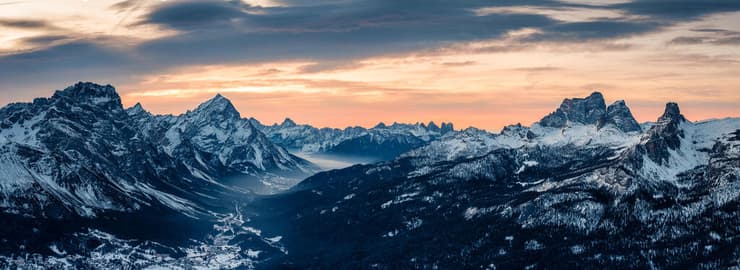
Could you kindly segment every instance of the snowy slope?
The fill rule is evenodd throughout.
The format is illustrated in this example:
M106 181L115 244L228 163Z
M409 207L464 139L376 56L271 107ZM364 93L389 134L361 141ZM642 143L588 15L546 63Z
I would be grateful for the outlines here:
M692 122L683 117L676 103L668 103L663 114L653 123L637 124L624 101L607 106L598 92L584 98L565 99L559 108L531 126L511 125L496 134L472 128L457 132L448 125L379 125L373 128L317 129L287 120L281 125L263 126L253 119L243 119L227 99L219 95L182 115L151 115L138 104L124 111L113 87L80 82L50 97L0 108L0 241L0 268L20 265L53 268L299 268L460 268L511 269L534 268L730 268L738 266L740 215L740 119L732 118ZM391 149L412 150L385 161L317 173L284 193L257 197L224 179L235 174L256 177L260 183L286 188L293 183L284 175L309 172L313 166L290 154L275 142L317 151L353 153Z
M0 183L3 212L41 217L68 217L72 215L95 217L99 212L114 211L128 212L158 204L194 217L203 211L193 202L203 198L183 190L189 189L218 190L194 175L188 173L182 165L158 150L154 144L142 140L140 135L131 125L120 103L120 99L111 86L103 86L90 83L78 83L54 94L52 98L40 98L31 103L12 104L0 110L3 121L0 131L0 161L2 168ZM171 191L172 185L180 187Z
M359 127L348 127L344 129L328 128L318 128L308 125L300 125L288 118L282 123L269 126L262 125L254 118L250 119L259 128L274 142L287 148L309 153L318 153L337 154L358 157L368 157L380 160L392 159L407 151L424 145L446 134L450 134L455 132L451 123L442 123L441 127L432 122L428 124L419 123L413 124L407 124L395 123L388 125L381 123L370 129Z
M450 135L389 161L321 173L304 180L289 193L256 202L255 207L273 207L260 218L267 222L291 218L293 225L281 231L292 255L281 260L276 265L312 265L318 267L428 268L610 268L720 268L737 266L740 243L736 236L740 218L740 120L735 118L695 122L686 121L675 103L668 103L664 114L654 124L625 128L610 123L634 123L626 113L612 113L620 119L609 119L608 109L599 94L580 99L567 99L557 111L529 128L518 125L507 126L499 135L473 129ZM355 254L363 254L361 261L345 261ZM308 244L312 249L300 249Z
M228 99L220 95L216 95L193 110L178 116L152 116L139 107L134 107L129 110L129 114L139 119L145 127L146 136L160 144L169 155L184 162L191 170L200 173L220 175L231 173L238 173L250 175L259 175L264 173L307 174L314 171L315 167L307 161L288 153L285 149L274 144L248 120L241 118L239 114Z
M313 168L311 164L291 155L271 142L245 119L241 119L227 100L218 97L181 116L157 116L149 114L139 104L124 111L119 97L112 86L81 82L57 92L50 98L39 98L30 103L15 103L0 109L0 225L0 267L83 268L209 267L213 269L232 268L251 268L270 253L283 254L280 244L247 225L238 207L255 198L253 192L222 181L221 177L228 173L260 174L300 171Z

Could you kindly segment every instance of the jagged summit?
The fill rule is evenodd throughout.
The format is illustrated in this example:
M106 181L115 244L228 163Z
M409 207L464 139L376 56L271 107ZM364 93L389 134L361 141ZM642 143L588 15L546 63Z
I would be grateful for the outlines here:
M673 102L666 103L664 115L660 116L656 124L648 132L648 137L639 151L646 153L648 157L656 163L661 165L667 163L671 155L670 150L675 150L680 148L682 143L682 139L686 138L685 131L681 124L688 121L680 114L680 110L677 103Z
M568 98L564 99L559 108L554 112L544 117L540 122L541 126L552 127L557 127L561 128L566 126L568 122L572 122L584 124L596 124L603 118L606 113L606 105L603 96L600 92L594 92L586 98Z
M521 125L521 123L517 123L517 124L505 126L501 131L500 134L512 137L515 137L531 139L535 137L535 136L528 128Z
M55 96L60 95L71 97L85 98L94 97L114 97L118 98L119 96L116 92L115 88L109 84L106 85L102 85L90 82L79 82L75 84L68 87L63 90L58 90L55 94Z
M64 100L69 103L76 104L102 105L102 106L113 109L122 109L120 97L113 86L109 85L102 85L90 82L79 82L62 90L57 90L52 97L51 100Z
M680 113L679 105L677 103L673 102L667 102L665 108L664 113L658 119L658 123L675 122L680 122L687 121L685 117Z
M137 102L136 104L131 107L130 107L125 110L128 115L136 115L144 113L145 114L151 114L145 110L141 104L142 103Z
M199 105L197 109L209 107L217 107L232 106L231 101L219 93L215 95L215 96Z
M611 125L625 132L640 131L640 126L634 118L631 112L623 100L617 101L607 107L603 96L600 92L594 92L584 98L568 98L564 99L559 108L546 116L539 122L541 126L548 127L562 128L568 126L569 123L577 123L587 125L596 125L601 128L607 125Z
M248 120L252 125L252 126L260 128L263 127L263 124L257 119L253 117L249 117Z
M378 129L379 128L385 128L387 127L385 123L383 122L379 122L374 128Z
M230 100L220 94L216 94L214 97L204 102L197 107L192 113L212 115L217 114L225 117L234 118L240 118L240 114L233 105Z
M625 103L624 100L618 100L613 103L606 108L606 114L603 120L599 124L599 128L608 125L613 125L621 130L626 132L637 131L641 131L641 128L639 124L634 118L630 110Z
M283 122L282 122L280 126L285 127L293 127L297 125L296 122L291 119L286 117Z
M431 131L438 132L440 131L440 127L433 121L430 121L427 126L427 128Z
M445 134L454 131L454 127L452 122L448 123L442 122L441 125L440 129L440 133Z

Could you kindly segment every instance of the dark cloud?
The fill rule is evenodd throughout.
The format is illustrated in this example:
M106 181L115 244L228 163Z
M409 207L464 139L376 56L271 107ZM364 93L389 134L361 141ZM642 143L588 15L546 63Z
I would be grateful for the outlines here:
M0 18L0 26L15 28L32 29L51 29L56 28L51 24L43 20L23 19L4 19Z
M41 35L23 39L21 43L28 44L34 46L41 46L48 45L51 43L64 40L71 39L69 36L63 35Z
M92 43L84 42L71 42L38 50L9 55L0 57L0 91L9 91L27 84L45 80L52 81L72 81L87 80L98 81L102 78L115 78L119 76L125 76L131 65L131 60L127 54Z
M0 56L0 81L10 81L22 78L45 80L67 76L79 77L94 74L103 77L93 80L133 76L175 67L206 64L224 64L282 60L302 60L319 61L316 65L305 67L304 72L314 72L345 67L354 60L378 55L436 50L456 43L489 40L507 36L510 31L531 28L540 30L536 34L515 40L515 44L499 44L478 48L479 51L507 51L522 50L541 42L570 44L614 39L657 31L673 24L713 13L740 10L740 0L678 0L639 0L622 4L594 7L555 1L515 0L462 0L458 1L436 0L315 0L283 0L284 6L274 7L251 6L241 1L174 1L143 5L143 0L125 0L112 5L111 9L130 14L133 9L148 8L148 13L126 27L149 25L176 30L176 34L142 43L126 50L112 49L104 42L63 32L68 38L50 33L44 36L28 39L24 42L47 45L33 51ZM602 18L584 22L561 21L536 12L526 13L527 5L547 9L580 8L617 9L626 12L625 18ZM1 26L23 28L49 28L54 26L43 20L0 20ZM474 10L487 7L516 7L524 7L522 13L494 13L480 16ZM709 39L703 36L692 42L723 44L736 44L737 36L731 35ZM616 44L614 49L625 49L624 44ZM675 42L691 42L685 38ZM632 15L641 15L637 20Z
M637 0L629 2L613 5L612 7L627 11L632 14L648 16L654 18L673 20L677 20L681 21L695 19L699 17L715 13L726 12L740 11L740 1L734 0L713 0L709 1L705 0Z
M301 67L300 72L305 73L316 73L320 72L342 70L346 69L359 68L364 66L360 63L349 61L324 61L319 63L308 65Z
M694 37L680 36L682 37L677 37L668 42L670 43L668 44L685 45L700 44L704 42L704 38L700 37Z
M175 61L179 64L212 62L282 60L287 59L307 59L332 61L373 56L378 54L403 52L439 46L453 42L481 40L495 38L516 29L554 25L557 21L542 15L528 14L494 14L477 17L471 9L482 5L471 0L471 5L432 1L424 6L413 0L414 6L404 1L361 1L352 5L337 4L290 7L258 8L238 3L226 2L172 3L161 6L138 23L152 23L182 31L179 35L141 44L137 51L159 61ZM196 19L190 19L190 14L206 10Z
M651 57L646 57L643 61L649 62L678 64L686 66L709 67L722 67L735 66L740 64L740 60L737 56L728 54L716 55L709 55L690 53L685 54L656 55Z
M693 32L697 33L697 35L689 36L680 36L673 39L669 41L669 45L693 45L702 44L725 45L740 45L740 32L727 30L723 29L694 29Z
M217 24L226 23L233 19L243 17L248 14L242 9L247 7L246 5L238 2L230 2L224 1L212 2L175 2L163 5L152 12L145 18L136 24L156 24L165 26L176 29L191 30L199 27L212 26Z
M524 39L524 41L580 41L604 39L610 39L642 34L655 31L666 25L664 23L652 21L643 21L637 22L612 20L614 21L596 21L582 22L562 23L544 28L544 32L536 34Z

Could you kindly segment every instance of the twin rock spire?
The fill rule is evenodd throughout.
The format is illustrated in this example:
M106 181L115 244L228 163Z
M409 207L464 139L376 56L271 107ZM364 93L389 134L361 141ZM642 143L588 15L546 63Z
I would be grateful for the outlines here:
M639 123L634 118L629 109L626 105L623 100L617 101L607 107L604 100L603 95L599 92L595 92L585 98L581 98L565 99L556 111L546 116L540 121L540 125L547 127L552 127L561 128L567 126L568 122L597 125L599 128L610 124L625 132L637 131L641 130Z

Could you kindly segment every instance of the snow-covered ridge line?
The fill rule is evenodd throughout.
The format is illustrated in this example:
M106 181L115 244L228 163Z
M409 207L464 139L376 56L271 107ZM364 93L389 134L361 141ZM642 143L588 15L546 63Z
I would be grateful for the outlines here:
M241 175L258 178L251 181L259 183L261 176L285 173L292 176L312 173L315 167L309 162L295 156L270 141L246 119L242 119L228 100L220 95L182 116L152 116L139 104L125 111L113 86L81 82L56 92L50 98L38 98L30 103L16 103L0 108L0 164L3 172L0 176L0 201L2 212L39 217L67 218L78 216L91 218L110 212L133 212L148 208L167 208L194 218L205 216L206 210L205 201L209 206L218 205L224 194L231 194L237 191L219 182L226 176Z
M254 118L250 118L257 128L265 132L272 141L287 148L309 153L317 153L336 154L359 157L363 156L380 159L392 159L404 152L424 145L439 138L444 135L456 132L452 123L443 123L439 127L434 121L427 124L421 123L409 124L395 123L388 125L381 123L371 128L357 127L348 127L343 129L335 128L318 128L304 124L297 124L287 117L282 124L264 125Z

